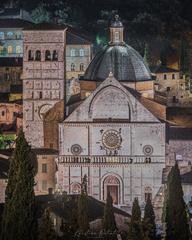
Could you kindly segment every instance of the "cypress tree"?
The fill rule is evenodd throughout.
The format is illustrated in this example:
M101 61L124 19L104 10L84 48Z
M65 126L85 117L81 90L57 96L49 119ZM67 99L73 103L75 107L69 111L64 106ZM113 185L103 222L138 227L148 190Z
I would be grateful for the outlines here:
M132 240L142 240L143 238L142 226L141 219L141 212L138 200L139 199L135 198L133 203L132 210L131 220L129 232L129 239Z
M113 208L113 203L112 198L110 194L110 191L109 193L108 191L107 196L106 202L104 210L104 215L103 226L104 230L112 232L116 230L116 225L114 213Z
M8 184L6 192L6 196L5 207L2 224L2 240L21 240L32 240L36 239L37 233L37 225L35 213L35 207L34 184L34 170L32 164L32 156L31 149L26 140L24 134L22 130L20 130L16 141L16 147L14 151L13 155L11 159L11 163L9 173Z
M156 236L156 229L155 220L155 216L152 203L151 202L150 196L149 198L148 196L144 211L143 226L144 239L153 240L155 240Z
M180 173L179 168L177 162L174 167L173 166L168 176L167 185L167 198L165 210L166 212L165 220L166 228L166 240L188 240L190 235L189 232L189 228L187 216L186 207L183 197L183 192L181 182Z
M41 223L40 222L39 231L39 240L56 240L57 238L57 236L54 229L53 223L50 217L49 211L47 208L44 212Z
M85 175L82 182L81 187L81 194L78 199L78 221L79 231L83 233L87 232L89 228L88 211L87 206L88 202L87 187L87 179L86 175Z

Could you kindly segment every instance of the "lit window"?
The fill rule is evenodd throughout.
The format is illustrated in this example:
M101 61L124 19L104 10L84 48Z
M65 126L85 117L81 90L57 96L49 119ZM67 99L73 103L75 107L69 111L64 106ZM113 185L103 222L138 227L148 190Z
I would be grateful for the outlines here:
M8 46L7 50L8 52L8 54L12 54L13 50L13 47L12 46Z
M80 71L84 71L84 64L82 62L80 65Z
M8 39L12 38L13 36L13 32L8 32L7 35Z
M84 49L80 49L79 52L79 54L82 58L84 55Z
M75 64L73 62L71 65L71 71L75 71Z
M42 189L43 191L47 191L47 182L48 181L44 180L42 182Z
M75 55L75 49L71 49L71 57L74 57Z
M0 39L4 39L4 32L0 32Z
M3 54L3 48L4 50L3 46L0 46L0 55Z
M16 46L16 53L19 54L21 53L21 46Z
M46 50L45 55L45 61L50 61L51 59L51 54L49 50Z
M42 173L47 173L47 164L43 163L42 166Z
M120 39L119 32L115 32L115 42L119 42Z
M91 92L86 92L85 95L86 97L90 96Z
M182 161L183 159L183 158L182 154L180 154L176 153L176 160L178 161Z

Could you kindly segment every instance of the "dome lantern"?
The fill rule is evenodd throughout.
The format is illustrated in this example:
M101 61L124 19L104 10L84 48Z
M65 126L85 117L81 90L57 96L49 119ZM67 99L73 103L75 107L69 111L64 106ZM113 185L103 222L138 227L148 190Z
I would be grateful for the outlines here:
M123 34L124 28L122 23L119 18L119 15L115 15L115 19L113 20L112 21L110 27L110 40L109 44L112 45L120 44L124 44Z

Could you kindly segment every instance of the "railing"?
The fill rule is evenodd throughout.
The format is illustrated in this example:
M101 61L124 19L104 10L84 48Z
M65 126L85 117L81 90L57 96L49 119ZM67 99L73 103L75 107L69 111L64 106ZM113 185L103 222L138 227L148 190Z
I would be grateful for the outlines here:
M95 164L100 163L100 164L104 163L113 163L130 164L134 163L137 164L141 163L142 164L159 163L163 163L165 162L165 158L161 156L153 156L149 157L141 156L59 156L57 160L58 160L58 163L91 163Z

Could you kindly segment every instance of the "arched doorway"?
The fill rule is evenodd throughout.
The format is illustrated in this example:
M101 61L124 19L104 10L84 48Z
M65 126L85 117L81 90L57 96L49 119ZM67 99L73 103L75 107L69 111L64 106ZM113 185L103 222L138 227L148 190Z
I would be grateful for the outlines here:
M107 176L104 180L103 185L103 197L105 201L106 199L108 191L109 193L110 191L110 194L113 200L113 204L119 204L120 200L120 182L118 178L112 175Z

